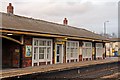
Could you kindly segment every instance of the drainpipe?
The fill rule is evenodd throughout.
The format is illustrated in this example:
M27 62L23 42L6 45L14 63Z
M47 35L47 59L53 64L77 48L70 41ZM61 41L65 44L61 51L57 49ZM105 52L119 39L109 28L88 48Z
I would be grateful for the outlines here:
M23 62L23 45L20 45L20 56L19 67L22 68Z
M19 65L20 63L19 67L22 68L23 66L23 54L24 42L24 36L22 34L21 39L22 46L21 44L20 46L20 58Z

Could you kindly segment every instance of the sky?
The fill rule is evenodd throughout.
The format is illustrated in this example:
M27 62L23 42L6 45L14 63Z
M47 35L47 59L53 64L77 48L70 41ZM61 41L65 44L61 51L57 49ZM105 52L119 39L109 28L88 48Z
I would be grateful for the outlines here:
M5 12L6 14L6 8L10 2L14 7L14 14L28 17L38 19L47 21L56 23L63 24L63 19L66 17L68 20L68 25L80 28L83 28L94 32L99 34L104 32L104 23L105 21L106 22L106 28L106 32L109 34L115 33L117 36L118 32L118 4L119 0L0 0L0 12ZM107 23L106 21L110 21L108 22Z

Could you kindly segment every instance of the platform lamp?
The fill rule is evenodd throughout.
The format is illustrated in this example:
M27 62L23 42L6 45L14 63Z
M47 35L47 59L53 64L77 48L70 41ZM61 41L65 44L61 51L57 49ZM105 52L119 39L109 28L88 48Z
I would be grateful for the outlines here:
M106 23L110 21L105 21L104 24L104 37L106 34Z
M104 36L107 37L106 32L106 23L110 21L105 21L104 24ZM105 58L106 56L106 45L105 47Z

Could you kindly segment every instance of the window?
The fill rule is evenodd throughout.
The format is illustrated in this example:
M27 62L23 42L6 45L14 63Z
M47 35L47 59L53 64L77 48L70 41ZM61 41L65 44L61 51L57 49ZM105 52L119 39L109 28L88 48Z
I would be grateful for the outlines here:
M39 40L39 46L46 46L46 41L42 40Z
M96 43L96 57L102 57L104 52L103 49L104 51L103 44L101 43Z
M52 40L46 39L42 39L34 38L33 41L33 62L32 60L33 64L36 62L39 64L39 62L46 62L46 64L48 60L49 61L52 63Z
M104 48L103 47L102 43L96 43L96 47L100 48Z
M34 47L34 60L38 60L37 59L38 47Z
M66 50L67 56L67 60L76 59L78 59L78 55L79 43L78 41L68 41L66 44Z
M39 59L44 59L45 58L44 55L46 52L45 53L46 47L39 47Z
M47 41L47 46L51 46L51 41Z
M34 46L38 46L38 40L35 40L34 42Z
M48 47L47 50L47 59L50 59L51 56L49 55L51 52L51 47Z
M82 50L82 54L83 58L92 58L92 43L90 42L84 42L83 49Z

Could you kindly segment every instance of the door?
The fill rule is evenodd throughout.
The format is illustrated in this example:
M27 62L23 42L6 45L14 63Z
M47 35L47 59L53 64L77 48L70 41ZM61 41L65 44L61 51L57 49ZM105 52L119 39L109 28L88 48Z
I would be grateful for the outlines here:
M56 49L56 63L63 63L63 45L61 44L57 44Z

